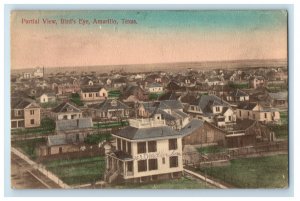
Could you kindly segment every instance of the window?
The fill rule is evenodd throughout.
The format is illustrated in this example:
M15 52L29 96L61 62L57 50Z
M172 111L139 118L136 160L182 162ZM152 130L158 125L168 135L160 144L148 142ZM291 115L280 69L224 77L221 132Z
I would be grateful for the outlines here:
M89 97L92 97L92 93L89 93Z
M18 116L21 116L22 113L19 109L18 112Z
M267 113L264 113L265 118L267 118Z
M127 170L128 172L132 172L133 170L133 162L132 161L128 161L127 164Z
M142 160L138 161L138 172L148 171L147 170L147 160Z
M162 163L165 164L165 157L162 158Z
M169 150L176 150L177 148L177 139L169 139Z
M122 140L122 151L126 152L126 141L124 140Z
M230 116L228 116L229 121L233 120L232 119L232 117Z
M31 119L30 122L33 126L34 123L34 119Z
M177 167L178 167L178 156L172 156L168 159L170 159L169 163L170 161L170 168Z
M121 150L121 139L117 138L117 150Z
M149 141L148 144L148 152L156 152L157 150L157 145L156 141Z
M255 119L255 114L253 114L253 119Z
M99 97L99 93L97 91L96 96L97 97Z
M80 138L79 139L79 134L76 134L76 142L79 142Z
M250 112L248 110L248 118L250 116Z
M137 149L138 154L142 153L146 153L146 142L138 142L137 145L138 151Z
M220 107L216 107L216 111L219 112L220 111Z
M59 153L61 154L63 150L62 151L62 147L59 147Z
M157 170L158 168L158 166L157 159L149 159L148 163L149 161L149 170Z
M34 115L34 110L30 110L30 115Z
M127 142L127 151L131 156L131 142Z
M241 117L242 116L241 113L241 109L239 112L239 116Z

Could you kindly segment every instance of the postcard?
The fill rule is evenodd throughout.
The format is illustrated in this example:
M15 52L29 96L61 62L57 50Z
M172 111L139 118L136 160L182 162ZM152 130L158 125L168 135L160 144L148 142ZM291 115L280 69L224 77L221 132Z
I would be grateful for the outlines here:
M11 188L16 189L237 189L268 189L289 187L288 148L289 141L288 124L288 59L287 10L55 10L14 10L10 13L11 85L10 123L11 133Z

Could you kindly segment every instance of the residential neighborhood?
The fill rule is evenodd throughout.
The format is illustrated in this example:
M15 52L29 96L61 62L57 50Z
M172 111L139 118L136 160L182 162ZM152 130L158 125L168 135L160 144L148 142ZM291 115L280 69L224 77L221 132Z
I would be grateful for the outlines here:
M35 68L27 72L11 72L11 139L14 158L21 156L32 162L42 166L44 171L56 178L52 188L134 188L140 185L148 185L171 181L197 181L202 184L201 188L217 188L226 186L230 188L239 188L254 187L259 184L243 183L232 179L231 161L243 160L243 162L259 160L263 157L279 160L288 154L288 76L287 65L278 67L234 68L215 68L207 70L200 68L183 68L177 71L127 71L123 68L109 72L79 71L50 71L45 68ZM285 178L277 187L286 187L287 183ZM201 174L213 182L201 180ZM272 184L260 187L274 187ZM19 177L18 175L12 175L12 179ZM200 185L193 183L194 188ZM216 173L220 168L224 171Z

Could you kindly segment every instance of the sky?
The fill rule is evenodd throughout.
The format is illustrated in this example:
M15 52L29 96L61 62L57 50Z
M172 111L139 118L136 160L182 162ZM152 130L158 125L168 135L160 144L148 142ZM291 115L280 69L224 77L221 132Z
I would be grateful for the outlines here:
M12 11L11 16L11 69L33 68L38 66L51 67L136 64L209 61L256 59L287 59L287 12L282 10L240 11L227 10L211 11L196 11ZM94 19L102 20L111 19L116 20L119 24L93 24ZM61 19L73 19L77 24L61 24ZM138 24L123 24L122 19L134 19ZM58 24L44 24L43 19L55 19ZM87 20L91 23L83 25L78 23L80 19ZM39 20L38 24L25 23L25 21L34 20Z

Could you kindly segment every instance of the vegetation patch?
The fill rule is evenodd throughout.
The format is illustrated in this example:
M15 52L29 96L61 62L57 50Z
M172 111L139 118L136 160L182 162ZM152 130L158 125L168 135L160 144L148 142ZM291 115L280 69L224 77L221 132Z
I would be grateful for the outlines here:
M54 132L55 128L55 121L49 118L43 118L41 121L41 126L36 128L29 128L15 129L11 131L11 134L14 135L23 135L38 134L36 135L42 134L46 134Z
M83 102L81 101L80 96L78 93L72 93L70 96L71 103L72 102L74 103L78 106L84 106Z
M274 132L276 136L276 138L283 139L288 139L288 124L283 124L281 125L269 125L270 130Z
M105 157L101 156L98 156L94 157L88 157L72 159L62 159L47 161L44 164L48 170L49 170L55 174L63 181L69 185L77 185L91 183L89 184L94 183L99 180L103 179L104 174L105 170Z
M199 189L216 188L212 186L204 181L190 179L186 177L182 177L179 179L175 179L159 181L154 182L145 184L127 184L114 186L115 188L130 189Z
M119 121L117 122L106 122L104 123L100 122L94 123L94 128L102 129L103 128L113 128L118 127L127 126L129 125L128 121Z
M204 154L213 153L218 153L226 151L224 150L226 149L218 146L206 146L208 147L203 147L197 148L197 151L200 153Z
M200 168L196 170L202 173L202 174L206 174L230 184L238 188L281 188L288 187L288 155L278 155L274 156L271 156L255 158L248 158L231 160L229 166Z
M231 82L227 85L231 88L236 89L245 89L249 88L249 84L247 83L237 83Z
M160 96L164 95L163 94L157 93L150 93L148 96L149 100L158 100Z
M109 91L108 93L108 97L111 98L119 98L121 94L122 93L118 90L112 90L114 91Z
M46 139L42 138L36 138L38 139L33 139L27 140L17 141L13 143L13 145L21 149L21 151L25 154L30 158L34 160L37 158L37 154L36 151L39 145L46 143Z
M107 134L95 134L89 135L85 138L84 142L88 144L94 145L95 144L100 144L98 143L105 141L103 140L107 141L111 141L112 139L112 135L109 133L105 133Z

